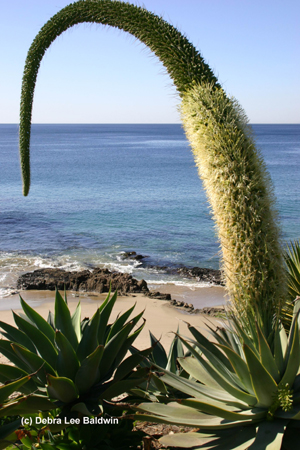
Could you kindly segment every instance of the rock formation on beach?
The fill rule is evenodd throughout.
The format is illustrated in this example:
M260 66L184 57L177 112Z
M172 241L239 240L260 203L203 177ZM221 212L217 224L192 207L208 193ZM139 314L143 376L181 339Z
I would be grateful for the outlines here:
M131 293L148 293L149 291L145 280L135 280L130 274L114 272L111 272L107 269L103 269L97 268L92 271L86 270L75 272L71 272L60 269L47 268L33 271L35 272L26 273L20 276L17 283L17 288L24 290L55 290L56 286L60 290L66 289L67 290L91 292L104 293L109 291L110 283L112 291L118 290L119 294L124 295Z

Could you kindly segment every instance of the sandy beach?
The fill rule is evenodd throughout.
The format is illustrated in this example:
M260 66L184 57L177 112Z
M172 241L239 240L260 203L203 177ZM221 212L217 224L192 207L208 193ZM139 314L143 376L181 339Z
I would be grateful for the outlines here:
M140 349L147 348L150 342L149 335L149 329L158 338L160 338L165 348L169 348L171 342L178 327L180 331L183 335L188 335L188 331L185 321L205 330L205 323L210 321L217 325L221 319L211 318L202 314L190 314L181 309L171 306L169 302L156 299L151 299L141 294L135 294L130 296L119 296L112 312L110 321L113 321L119 313L124 312L136 303L134 313L135 315L144 310L145 310L143 317L146 321L145 327L134 344ZM104 300L107 294L99 294L67 292L68 303L72 313L78 302L81 301L82 313L82 318L87 317L91 317ZM54 311L54 297L55 293L50 291L22 291L20 294L25 301L45 318L47 318L49 310ZM224 288L216 287L208 287L191 291L190 295L194 296L198 296L199 302L205 306L215 306L224 304ZM19 300L19 294L0 300L0 320L14 325L12 310L16 312L22 311ZM186 288L170 285L165 288L165 292L171 293L172 297L179 300L184 297L185 301L189 301L189 292ZM160 287L161 292L164 290Z

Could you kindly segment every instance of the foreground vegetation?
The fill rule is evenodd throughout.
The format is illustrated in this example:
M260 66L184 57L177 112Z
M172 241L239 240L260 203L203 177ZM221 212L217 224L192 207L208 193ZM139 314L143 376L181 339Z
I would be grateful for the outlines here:
M144 325L138 325L141 315L129 320L133 307L110 324L109 317L117 295L109 296L91 319L80 321L80 304L72 317L65 300L57 292L55 302L55 312L46 321L21 299L25 317L14 314L15 327L0 322L5 339L0 341L0 351L13 365L0 364L0 415L2 419L0 448L6 448L85 449L137 448L142 436L132 432L134 421L139 420L186 425L200 428L197 432L162 438L163 445L200 449L289 449L294 447L300 416L300 372L299 303L292 304L294 292L289 289L290 301L286 302L287 297L284 266L272 186L264 163L254 144L245 114L235 100L228 97L199 53L177 29L146 10L127 3L109 0L81 0L64 8L44 25L29 49L23 76L20 125L20 146L24 196L28 194L30 185L30 142L31 114L36 78L42 58L53 41L64 31L78 23L91 22L113 26L128 32L144 43L159 57L173 80L181 98L182 119L210 202L222 249L222 264L233 309L229 313L227 325L217 330L211 329L213 340L209 341L195 327L189 327L193 340L176 335L169 356L153 336L150 348L141 352L132 345ZM294 268L288 261L295 260L299 252L293 248L287 260L289 285Z

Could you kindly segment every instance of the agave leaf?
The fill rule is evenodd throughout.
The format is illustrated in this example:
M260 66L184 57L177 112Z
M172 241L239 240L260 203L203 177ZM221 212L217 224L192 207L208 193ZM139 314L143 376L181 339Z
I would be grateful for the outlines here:
M100 398L107 400L111 400L113 398L130 391L131 389L136 387L138 386L145 381L145 378L135 378L133 379L128 379L115 382L110 385L110 387L103 392L101 394Z
M24 332L13 326L9 324L0 321L0 326L4 331L5 329L6 333L0 333L2 334L9 340L27 347L31 351L36 353L36 349L34 345L28 336Z
M241 383L238 385L233 384L232 379L226 372L226 367L223 372L219 371L220 367L218 365L217 369L211 364L215 364L215 361L209 362L203 358L199 360L202 365L221 387L238 400L243 402L249 405L254 406L256 405L257 401L256 397L244 391Z
M55 334L55 341L58 348L58 353L56 370L58 375L69 378L74 380L76 374L80 366L78 358L72 346L68 340L61 332L57 330Z
M284 328L282 324L279 323L275 330L274 343L274 355L275 361L281 375L282 375L285 369L285 357L288 341L286 333Z
M136 302L133 306L126 311L120 316L115 320L110 329L108 336L106 340L107 342L116 334L121 330L124 325L126 321L129 317L134 309L136 305Z
M45 373L50 373L55 375L55 370L43 359L37 355L22 347L17 344L10 344L16 354L27 366L32 372L37 372L37 377L44 383L46 383L46 378Z
M260 359L263 366L267 368L268 371L271 375L277 384L279 382L280 378L280 374L277 366L269 346L265 337L259 325L257 323L256 325L260 355Z
M206 348L197 342L196 341L192 341L195 345L201 349L206 358L205 358L198 352L186 341L181 337L180 338L184 343L185 345L196 358L205 369L215 380L219 384L220 384L227 390L224 384L230 384L234 389L238 389L238 391L244 390L244 385L233 370L233 369L229 360L227 360L227 364L226 366L212 353ZM227 370L227 365L230 365L231 370ZM219 349L216 350L221 353ZM224 358L227 357L223 354ZM251 401L250 397L248 401Z
M54 368L56 367L57 351L51 341L35 326L23 319L19 316L13 312L14 319L16 324L31 340L33 342L41 357L44 359Z
M220 385L215 381L213 377L211 377L209 373L194 357L185 357L181 358L178 358L178 361L182 368L195 379L207 386L216 389L220 389Z
M138 328L130 335L129 335L123 343L117 355L113 366L115 370L116 367L117 368L126 355L129 349L132 345L132 344L138 336L143 329L145 324L145 320L144 323ZM135 323L136 323L134 320L133 325L130 321L129 324L131 324L129 329L132 329Z
M220 430L213 434L207 434L198 432L178 433L171 435L166 435L159 439L159 442L165 446L179 446L183 448L189 448L205 450L211 449L218 450L245 450L254 441L256 434L256 428L247 426L248 427L238 428L236 431L231 428L230 429Z
M55 324L54 315L50 310L48 314L47 322L53 329L55 332Z
M202 395L228 404L230 405L234 405L238 408L243 409L249 409L249 405L246 403L239 400L224 389L220 385L219 389L214 389L209 387L181 377L175 374L159 368L160 371L164 372L164 375L162 376L162 380L165 384L169 385L178 390L190 396L196 397L196 398Z
M98 308L96 312L84 329L83 335L76 352L78 359L81 361L89 356L98 346L98 333L100 313Z
M287 349L285 355L285 365L287 365L287 363L290 357L291 349L293 344L294 338L295 328L299 329L298 320L299 312L298 310L297 314L293 315L292 325L291 326L288 338L288 342Z
M257 407L270 407L273 402L274 398L278 388L276 383L273 378L267 370L262 364L253 351L244 343L244 351L249 369L250 374L254 391L256 395L258 402Z
M16 430L18 429L21 424L21 419L18 419L1 426L0 429L0 440L4 440L5 439L12 433ZM15 440L17 440L17 436L15 434ZM7 445L8 444L6 441L6 447ZM6 448L5 447L1 447L4 448Z
M98 341L100 345L104 345L105 343L105 337L106 329L111 312L117 298L117 290L111 298L109 298L110 296L110 290L106 299L100 307L99 309L100 315L99 324L98 337Z
M17 380L11 382L5 385L0 386L0 404L1 404L8 400L8 398L13 392L17 392L19 387L23 386L26 383L31 379L31 375L27 375Z
M82 415L87 416L92 416L93 414L88 408L86 404L87 403L79 402L72 406L71 411L73 411L80 412Z
M224 354L211 342L200 332L194 327L190 325L187 326L189 330L195 338L201 349L203 353L207 356L208 353L214 355L216 359L220 361L228 370L232 372L232 367L230 363Z
M0 382L5 384L9 381L16 380L17 378L21 378L28 375L28 373L21 369L17 367L9 365L4 364L0 364ZM37 389L37 385L33 379L31 378L26 384L18 388L18 391L27 394L31 393Z
M165 368L167 364L168 360L167 355L164 348L156 337L149 331L151 343L151 345L153 348L153 353L152 351L154 362L158 365Z
M299 372L300 360L300 353L299 330L298 323L297 325L291 328L291 334L290 338L291 342L289 357L286 364L286 370L280 383L280 386L285 386L288 382L289 386L293 386L297 373Z
M170 423L178 425L195 427L199 427L204 430L224 428L230 428L242 425L243 424L249 424L249 420L243 421L245 420L232 421L226 420L222 418L200 412L192 408L178 404L178 403L171 402L166 405L159 403L143 403L132 409L145 413L145 415L135 415L135 419L138 420L149 421L161 423Z
M6 340L1 339L0 342L0 353L2 354L11 362L16 366L25 371L28 373L28 365L19 358L13 350L11 346L11 342Z
M258 425L258 429L255 441L253 443L247 450L276 450L281 448L281 444L288 421L289 420L274 420L272 421L266 421L262 422Z
M210 400L200 400L198 398L194 399L181 399L176 401L180 404L194 408L202 412L224 418L225 419L234 421L239 420L260 420L266 417L267 413L267 409L261 409L257 408L253 409L239 411L235 408L231 406L222 404L221 402Z
M168 355L167 365L165 366L167 370L176 373L177 369L178 371L177 364L177 359L183 357L184 357L184 352L182 344L178 336L179 331L179 327L178 326L177 332L171 344Z
M105 345L103 357L103 361L100 368L100 378L104 377L108 373L112 366L116 358L119 351L126 340L131 329L131 323L129 322Z
M207 325L208 329L209 329L210 333L216 341L219 344L227 347L231 347L233 351L234 351L240 355L239 348L235 340L228 339L230 338L228 337L232 334L232 330L230 328L229 330L224 327L225 328L217 328L217 330L215 330L211 327Z
M136 367L141 364L151 352L152 351L152 347L135 354L134 354L125 359L118 367L115 373L114 378L115 381L118 381L124 378Z
M104 347L99 345L91 354L82 361L81 366L78 371L75 378L75 383L80 393L81 394L89 390L94 384L99 377L99 366L101 361L104 354Z
M241 340L252 350L255 355L259 358L259 353L257 349L247 334L243 329L241 325L240 325L237 320L233 315L232 319L234 323L237 333L241 336Z
M76 386L73 381L67 378L63 377L58 377L47 374L47 381L48 385L47 390L50 398L59 400L65 403L69 403L77 399L79 396L78 390Z
M151 384L155 390L156 390L161 394L167 395L168 393L168 391L165 385L161 379L161 378L156 375L155 373L151 373L151 378L150 380Z
M20 297L20 302L24 312L26 315L37 327L52 343L54 343L55 333L53 329L49 323L32 308L25 302L21 296Z
M77 337L78 342L80 342L82 337L81 326L81 304L82 303L78 302L77 306L71 318L72 323L75 333Z
M251 395L255 395L254 393L252 384L249 372L249 369L245 361L234 351L228 347L222 345L218 345L226 354L231 363L233 368L240 380L243 384L245 388Z
M0 416L2 417L8 415L22 415L26 414L35 413L38 411L50 411L56 408L56 405L44 396L34 395L30 395L32 396L24 397L19 399L15 402L0 410Z
M54 318L55 328L62 332L76 351L78 345L78 341L76 333L73 326L71 317L69 309L66 303L57 290L56 289L55 302L55 309Z

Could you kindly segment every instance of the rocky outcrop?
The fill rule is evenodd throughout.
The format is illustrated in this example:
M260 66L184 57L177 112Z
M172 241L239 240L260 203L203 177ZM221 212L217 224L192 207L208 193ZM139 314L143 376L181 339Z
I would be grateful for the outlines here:
M149 257L144 255L138 254L134 251L128 251L130 252L125 252L121 254L121 258L124 260L128 259L132 260L136 260L138 261L142 260L146 258L148 258Z
M177 269L177 273L183 276L196 279L198 281L203 281L211 283L215 285L224 285L224 281L222 277L222 273L220 270L203 268L196 267L192 268L183 267Z
M20 276L17 283L17 288L24 290L54 290L57 288L62 291L65 287L68 290L104 293L109 291L110 283L112 291L118 290L118 294L125 295L131 293L148 293L149 291L145 280L138 281L128 274L115 272L111 272L107 269L96 269L92 271L86 270L75 272L69 272L62 269L55 269L50 268L46 269L40 269L33 272L27 273Z
M221 306L222 307L206 307L199 309L194 310L195 313L205 314L214 317L223 317L225 314L225 308Z

